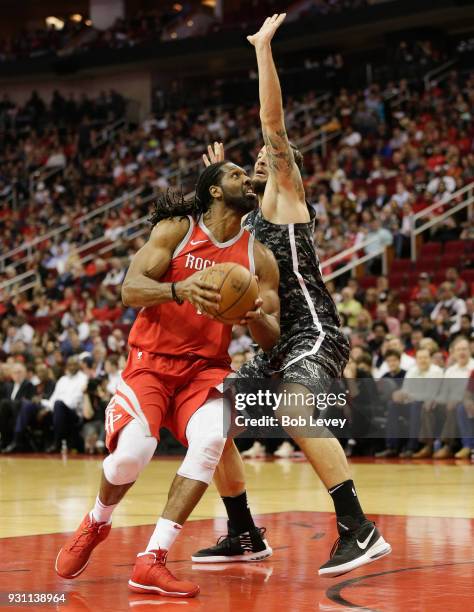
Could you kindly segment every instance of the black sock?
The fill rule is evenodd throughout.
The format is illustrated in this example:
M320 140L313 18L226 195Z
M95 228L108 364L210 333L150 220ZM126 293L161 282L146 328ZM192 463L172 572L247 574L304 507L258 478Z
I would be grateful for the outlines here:
M237 535L248 531L256 527L255 526L248 504L246 491L237 496L236 497L221 497L225 506L229 520L229 531L233 534Z
M366 519L359 502L353 480L347 480L328 490L334 503L336 514L338 520L348 516L353 519L358 526L366 520Z

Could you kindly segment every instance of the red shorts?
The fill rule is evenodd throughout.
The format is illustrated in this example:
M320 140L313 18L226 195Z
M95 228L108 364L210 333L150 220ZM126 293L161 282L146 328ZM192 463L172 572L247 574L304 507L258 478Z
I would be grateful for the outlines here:
M130 353L118 387L105 412L106 446L111 453L117 445L117 435L126 424L135 419L142 423L148 435L158 438L161 426L167 427L178 441L186 446L186 427L190 418L205 402L211 392L217 388L221 390L222 383L231 371L230 367L223 361L214 362L207 359L196 357L181 358L150 353L133 348Z

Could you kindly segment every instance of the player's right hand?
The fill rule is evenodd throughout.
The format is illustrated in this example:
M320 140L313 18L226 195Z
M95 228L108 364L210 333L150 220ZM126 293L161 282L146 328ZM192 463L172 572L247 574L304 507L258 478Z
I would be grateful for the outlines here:
M212 165L210 164L221 162L225 160L224 150L224 146L222 142L214 141L214 147L208 145L207 149L208 153L202 156L204 163L206 167Z
M219 287L202 280L201 272L197 272L186 279L175 284L175 288L178 298L188 301L195 307L198 313L208 315L211 319L218 313L220 298Z

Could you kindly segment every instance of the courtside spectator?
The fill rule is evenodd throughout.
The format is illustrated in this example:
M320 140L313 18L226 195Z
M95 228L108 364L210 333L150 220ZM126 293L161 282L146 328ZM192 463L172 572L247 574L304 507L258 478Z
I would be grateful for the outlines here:
M82 450L82 441L79 435L80 428L83 418L84 395L86 391L88 380L86 375L80 369L79 362L76 357L69 357L66 363L66 372L57 382L53 393L49 399L42 399L41 404L53 413L54 443L45 451L51 453L59 451L64 440L68 446L74 446Z

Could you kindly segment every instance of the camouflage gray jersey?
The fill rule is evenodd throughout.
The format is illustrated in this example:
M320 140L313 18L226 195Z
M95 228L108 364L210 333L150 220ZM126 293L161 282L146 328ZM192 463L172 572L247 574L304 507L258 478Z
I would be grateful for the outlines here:
M244 225L259 241L273 252L279 266L280 274L280 284L279 289L281 338L270 354L253 361L262 369L264 361L268 361L269 371L297 370L306 369L306 374L317 375L317 370L321 364L335 377L339 376L347 360L349 351L348 341L339 329L340 321L336 307L323 281L314 244L314 221L286 225L274 224L266 220L259 209L249 212ZM244 364L244 370L251 366ZM257 375L257 371L249 374Z

